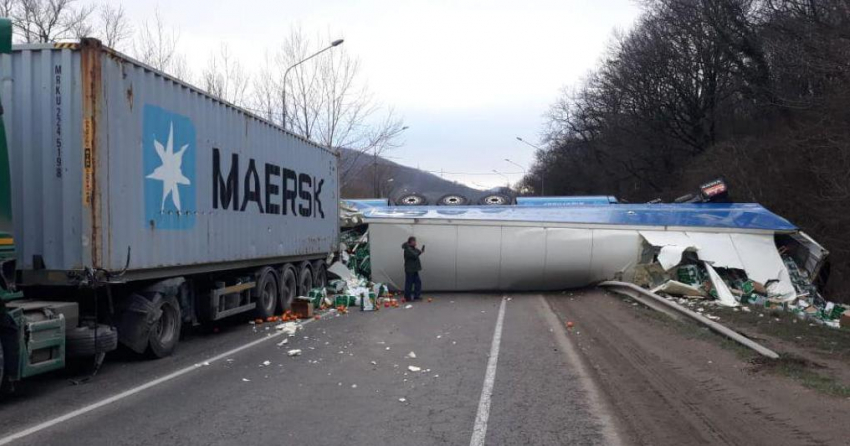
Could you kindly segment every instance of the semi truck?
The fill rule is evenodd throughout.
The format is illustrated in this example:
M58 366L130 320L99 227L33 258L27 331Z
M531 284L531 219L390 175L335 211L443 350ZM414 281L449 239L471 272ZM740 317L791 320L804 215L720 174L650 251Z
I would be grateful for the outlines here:
M163 358L175 352L182 329L249 312L258 318L270 318L288 308L294 297L326 282L326 263L338 245L338 152L286 131L255 115L107 47L94 38L62 43L12 45L12 23L0 20L0 261L0 373L6 389L18 380L64 367L67 358L92 357L98 365L105 354L121 345L140 354Z

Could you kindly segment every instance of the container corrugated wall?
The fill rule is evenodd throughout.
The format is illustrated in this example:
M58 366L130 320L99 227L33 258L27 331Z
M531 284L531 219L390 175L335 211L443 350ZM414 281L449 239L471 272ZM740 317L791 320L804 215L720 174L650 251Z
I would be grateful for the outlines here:
M20 269L30 269L40 262L59 269L80 269L83 265L81 242L81 173L80 169L82 129L80 67L79 51L34 46L0 57L0 78L2 82L2 98L10 155L13 212L15 227L15 239Z
M240 110L115 53L99 49L96 42L84 41L81 49L57 49L50 47L23 47L2 59L3 95L12 152L14 206L20 259L25 269L40 268L33 256L41 258L47 271L74 270L86 265L120 271L131 249L130 269L163 276L188 267L232 264L264 259L287 259L328 253L335 248L338 230L338 188L336 155ZM86 168L87 156L91 157L90 169Z

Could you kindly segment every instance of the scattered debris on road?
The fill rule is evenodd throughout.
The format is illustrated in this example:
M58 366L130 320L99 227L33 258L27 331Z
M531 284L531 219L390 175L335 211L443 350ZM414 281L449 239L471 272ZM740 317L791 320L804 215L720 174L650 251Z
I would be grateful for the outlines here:
M301 355L302 351L301 349L292 349L287 352L288 356L292 357Z

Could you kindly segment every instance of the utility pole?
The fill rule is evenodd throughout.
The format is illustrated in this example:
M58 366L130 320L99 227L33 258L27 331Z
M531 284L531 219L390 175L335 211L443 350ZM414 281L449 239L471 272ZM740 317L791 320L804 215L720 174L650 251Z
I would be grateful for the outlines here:
M378 149L376 144L374 149L373 170L373 194L374 198L380 198L380 194L378 182Z

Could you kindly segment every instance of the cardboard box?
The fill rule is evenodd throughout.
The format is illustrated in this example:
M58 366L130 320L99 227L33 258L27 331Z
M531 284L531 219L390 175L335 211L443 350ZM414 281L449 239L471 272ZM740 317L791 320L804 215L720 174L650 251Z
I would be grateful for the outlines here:
M313 302L296 299L291 303L291 309L293 313L299 318L304 319L308 319L313 317L314 313L314 307Z
M850 329L850 310L846 310L841 316L839 320L840 326L843 328Z

